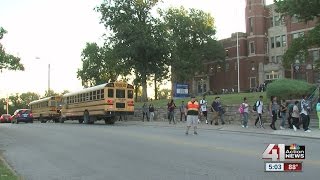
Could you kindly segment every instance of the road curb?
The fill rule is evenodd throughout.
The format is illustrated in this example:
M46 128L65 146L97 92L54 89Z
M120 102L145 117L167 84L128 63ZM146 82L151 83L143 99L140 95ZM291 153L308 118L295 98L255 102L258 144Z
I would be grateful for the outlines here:
M0 160L6 167L7 168L16 176L17 176L18 180L24 180L24 178L17 173L11 165L10 167L10 165L3 156L3 150L0 150Z
M278 136L295 137L299 138L314 139L320 139L320 137L312 137L295 135L285 134L280 134L268 133L260 132L246 131L236 130L226 129L222 129L225 127L212 128L198 127L198 129L208 130L212 131L211 130L223 131L230 132L234 132L246 134L254 134L269 135ZM165 125L150 124L136 123L132 123L132 125L152 126L153 127L166 127L177 128L184 129L184 127ZM280 131L279 129L278 131Z

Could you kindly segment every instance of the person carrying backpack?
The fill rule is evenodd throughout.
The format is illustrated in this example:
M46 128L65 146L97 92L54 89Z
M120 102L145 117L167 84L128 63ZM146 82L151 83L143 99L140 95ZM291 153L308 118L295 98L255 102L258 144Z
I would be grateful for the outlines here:
M244 128L248 128L248 120L249 110L249 106L247 102L247 98L245 97L243 100L243 101L242 105L244 109L243 112L243 119L242 123L243 121L242 126Z
M263 105L263 96L260 96L258 101L256 101L254 105L254 109L252 110L256 111L258 115L256 120L255 121L255 125L257 128L257 124L259 121L260 128L264 128L262 121Z
M320 98L318 98L318 101L316 105L316 109L319 122L319 130L320 128Z
M293 120L292 115L293 111L294 103L289 103L288 108L288 115L287 122L288 120L289 129L293 129L292 120Z
M295 102L292 109L292 115L291 113L292 119L292 124L294 131L298 131L296 130L301 128L298 127L299 124L299 120L300 114L298 106L299 102L300 101L295 101Z
M270 125L271 129L276 130L275 125L275 123L277 119L277 113L279 110L279 106L277 102L277 97L275 96L271 96L271 101L269 105L269 112L272 118L272 121Z
M284 127L285 125L286 114L288 107L287 109L287 105L285 101L286 100L281 100L280 108L280 112L282 120L281 122L280 129L283 130L286 128Z
M301 123L303 124L303 128L305 132L311 132L311 130L309 128L310 119L309 115L310 107L306 99L306 95L304 95L302 100L301 101L301 108L300 115L302 120L303 121L299 123L298 126L298 128Z

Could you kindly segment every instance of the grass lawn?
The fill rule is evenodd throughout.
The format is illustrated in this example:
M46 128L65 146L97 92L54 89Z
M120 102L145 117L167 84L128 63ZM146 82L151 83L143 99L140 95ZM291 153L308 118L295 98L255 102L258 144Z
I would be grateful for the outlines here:
M14 175L11 171L11 170L8 169L5 164L4 165L2 161L0 157L0 180L18 180L18 177Z
M212 105L211 104L215 98L215 97L219 96L223 105L237 105L243 102L243 98L246 97L247 97L249 105L253 105L258 99L261 94L264 98L264 102L266 105L269 101L270 100L266 98L266 93L264 92L256 92L254 93L241 93L217 95L214 95L206 96L206 100L208 101L208 105ZM169 100L163 99L161 100L156 100L152 101L153 105L156 107L166 107L167 104ZM177 107L178 106L179 106L184 99L184 101L185 103L191 99L189 98L184 98L182 99L175 99L174 101ZM137 107L142 107L143 103L141 102L136 102L135 105ZM199 102L202 98L203 97L199 96L198 95L197 99ZM151 103L150 101L146 104L150 104Z

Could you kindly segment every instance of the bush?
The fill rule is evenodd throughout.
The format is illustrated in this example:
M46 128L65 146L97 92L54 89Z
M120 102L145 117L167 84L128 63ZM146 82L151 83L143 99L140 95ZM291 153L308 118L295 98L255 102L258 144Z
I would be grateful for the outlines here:
M299 99L304 95L310 95L316 88L316 86L300 80L284 79L279 79L267 85L267 97L269 98L272 96L277 96L279 100L282 99L287 99L285 100L292 99Z

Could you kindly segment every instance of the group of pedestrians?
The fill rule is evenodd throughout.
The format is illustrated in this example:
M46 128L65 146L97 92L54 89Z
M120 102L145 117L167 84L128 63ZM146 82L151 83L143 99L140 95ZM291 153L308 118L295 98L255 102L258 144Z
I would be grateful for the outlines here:
M269 104L267 108L266 108L271 118L270 129L277 130L276 126L276 122L279 117L281 119L280 126L281 130L285 129L285 123L287 118L288 122L288 127L296 132L302 124L304 132L311 132L309 126L310 122L310 118L309 114L311 109L310 104L306 99L304 95L301 101L295 101L294 104L288 104L285 100L281 100L279 104L277 96L272 96ZM198 124L205 120L206 124L210 124L219 125L219 119L222 125L226 124L225 123L224 118L225 111L221 103L220 97L216 97L211 106L212 118L208 119L208 103L205 96L198 102L194 96L192 96L190 101L186 103L182 101L179 107L180 115L180 121L186 121L187 126L186 135L189 135L189 130L192 125L194 126L194 134L198 134L197 129L197 124ZM252 110L250 110L250 106L246 97L243 99L243 103L240 104L239 111L241 115L242 119L242 128L248 128L249 114L251 111L257 114L254 125L258 128L265 128L262 119L262 115L264 112L264 107L263 96L260 96L258 100L254 104ZM142 122L146 116L147 121L153 121L155 108L151 103L148 108L146 103L142 106L143 112L143 117ZM177 122L175 119L175 110L177 107L173 100L167 103L168 116L169 124L173 123L176 124ZM320 119L320 97L317 106L317 111Z
M306 100L306 96L304 95L301 101L295 101L294 104L288 104L285 100L281 100L279 104L277 96L271 96L269 105L267 109L271 119L270 129L277 130L275 123L279 117L281 120L279 129L284 130L285 128L285 123L288 119L288 128L295 130L299 129L302 124L304 132L311 132L309 127L310 121L310 117L309 115L311 110L310 103ZM263 109L263 96L260 96L253 106L252 112L256 113L257 117L255 121L255 126L257 127L264 128L262 120L262 114L264 113ZM248 128L248 124L249 114L251 112L250 107L247 101L246 96L239 108L239 111L242 116L242 128ZM320 98L319 100L319 113L320 111Z
M146 118L146 121L153 121L154 119L155 113L155 109L152 103L148 106L145 102L142 107L142 111L143 115L142 119L143 123L145 118Z

